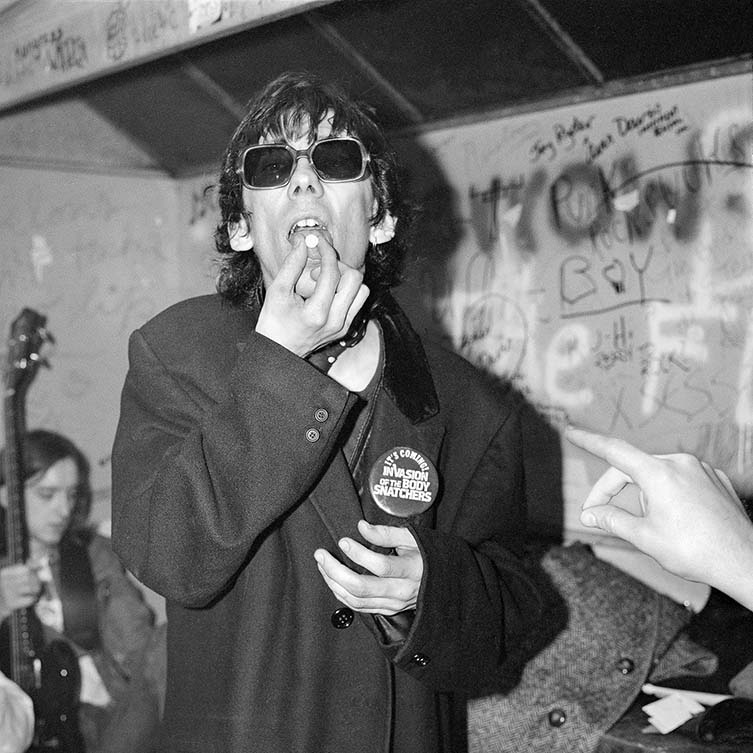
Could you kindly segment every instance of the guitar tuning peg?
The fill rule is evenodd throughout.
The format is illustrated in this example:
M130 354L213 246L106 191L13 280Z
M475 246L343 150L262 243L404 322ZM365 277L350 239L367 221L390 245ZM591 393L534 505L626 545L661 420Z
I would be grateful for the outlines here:
M48 359L36 352L34 352L29 355L29 360L34 362L38 364L39 366L43 366L49 369L51 365Z
M54 337L50 331L43 327L39 331L40 336L42 340L53 344L56 342Z

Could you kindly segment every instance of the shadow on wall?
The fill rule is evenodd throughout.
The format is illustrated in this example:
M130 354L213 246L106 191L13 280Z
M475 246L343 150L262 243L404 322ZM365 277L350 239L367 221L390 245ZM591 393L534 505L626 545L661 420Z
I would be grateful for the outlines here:
M461 354L485 372L483 354L476 354L472 343L457 345L446 324L449 318L447 307L452 305L450 285L454 272L452 262L470 221L462 218L457 192L431 151L415 139L405 139L395 144L404 169L403 185L406 196L417 204L417 213L411 229L403 283L396 292L396 297L421 335ZM563 541L564 511L561 441L559 433L524 395L505 379L488 372L493 379L502 383L506 390L514 392L520 404L523 424L523 446L530 535L535 539L554 544ZM494 328L493 318L495 309L493 305L482 307L485 331ZM472 316L473 312L468 309L463 316Z

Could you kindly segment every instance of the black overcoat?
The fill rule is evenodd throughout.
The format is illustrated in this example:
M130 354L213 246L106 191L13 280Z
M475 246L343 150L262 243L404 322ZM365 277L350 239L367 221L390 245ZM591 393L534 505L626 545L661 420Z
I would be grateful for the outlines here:
M357 397L307 362L254 331L257 312L227 306L218 296L204 296L174 305L132 334L113 460L113 541L118 554L141 581L167 598L168 666L164 751L207 753L359 753L463 751L466 695L487 690L504 671L507 648L536 625L542 608L538 592L518 559L525 523L520 427L515 402L458 356L421 342L391 297L384 301L379 319L384 347L383 369L360 466L368 470L379 455L395 447L413 447L434 462L440 477L440 495L429 511L410 523L425 563L416 612L397 636L370 615L356 615L350 627L334 627L333 614L340 606L319 575L313 556L320 546L341 557L336 542L343 536L357 537L357 520L397 523L372 503L367 482L360 494L342 449L348 417Z

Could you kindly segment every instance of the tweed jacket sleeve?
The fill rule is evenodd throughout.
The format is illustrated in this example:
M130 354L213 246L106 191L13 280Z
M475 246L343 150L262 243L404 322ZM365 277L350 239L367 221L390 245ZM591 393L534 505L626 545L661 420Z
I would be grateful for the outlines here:
M692 618L689 610L596 556L583 543L550 548L541 562L567 607L567 620L552 641L527 663L520 682L508 692L492 694L469 702L469 753L595 753L602 735L628 710L646 681L661 682L660 665L665 665L667 675L708 674L715 668L716 656L689 640L682 631Z

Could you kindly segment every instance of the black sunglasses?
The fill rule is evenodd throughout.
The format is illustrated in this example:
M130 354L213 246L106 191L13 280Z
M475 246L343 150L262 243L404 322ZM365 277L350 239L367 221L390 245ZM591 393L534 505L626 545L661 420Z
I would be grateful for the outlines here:
M354 137L329 137L315 142L305 150L297 150L286 144L261 144L248 147L240 155L237 171L240 175L244 186L251 189L266 189L282 187L289 183L299 159L306 156L319 179L325 182L343 182L360 180L367 174L370 158L363 144Z

